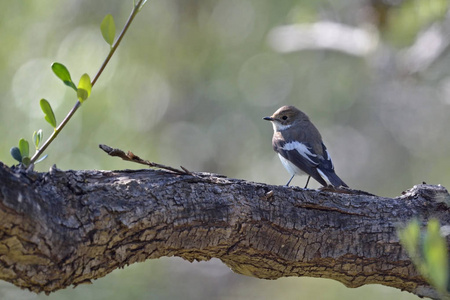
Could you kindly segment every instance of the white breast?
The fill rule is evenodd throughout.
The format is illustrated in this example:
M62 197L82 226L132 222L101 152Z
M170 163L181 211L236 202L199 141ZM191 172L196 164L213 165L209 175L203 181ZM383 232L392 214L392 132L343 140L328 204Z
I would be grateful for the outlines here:
M304 172L288 160L284 158L281 154L278 154L279 157L281 162L288 172L292 175L302 175L306 173Z

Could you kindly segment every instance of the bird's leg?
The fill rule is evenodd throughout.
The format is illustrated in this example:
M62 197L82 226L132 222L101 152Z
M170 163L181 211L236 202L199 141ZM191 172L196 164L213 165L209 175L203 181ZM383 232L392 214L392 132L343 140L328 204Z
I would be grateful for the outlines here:
M295 175L296 174L292 175L292 176L288 182L287 181L286 187L289 186L290 182L291 182Z
M305 186L304 189L306 189L308 185L309 181L311 177L312 176L308 176L308 178Z

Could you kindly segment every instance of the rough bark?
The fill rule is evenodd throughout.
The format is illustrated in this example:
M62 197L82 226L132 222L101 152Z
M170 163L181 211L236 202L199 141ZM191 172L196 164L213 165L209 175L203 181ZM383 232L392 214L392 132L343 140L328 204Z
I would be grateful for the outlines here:
M117 171L61 171L55 168L46 174L8 168L0 162L0 279L35 292L50 292L104 276L115 269L129 264L163 256L178 256L191 261L219 258L235 272L259 278L274 279L285 276L310 276L336 279L349 287L358 287L365 284L382 284L408 291L420 296L437 297L436 293L417 272L399 242L396 232L398 227L414 217L420 217L423 224L431 217L438 218L442 225L450 225L449 201L450 197L446 189L440 186L418 185L397 198L386 198L361 194L347 194L261 184L203 173L181 175L159 170Z

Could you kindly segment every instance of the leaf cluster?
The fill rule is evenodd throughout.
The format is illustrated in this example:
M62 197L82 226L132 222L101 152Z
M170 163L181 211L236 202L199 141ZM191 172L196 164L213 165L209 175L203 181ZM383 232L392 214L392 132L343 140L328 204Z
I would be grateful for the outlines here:
M448 252L445 238L441 235L440 228L440 222L436 219L429 219L426 230L421 231L419 223L417 219L410 222L407 226L399 231L399 235L401 243L408 253L418 270L441 294L450 296L450 285L449 262Z
M64 120L58 125L53 109L49 101L43 98L40 101L40 107L44 115L44 119L53 127L53 133L41 148L40 146L43 140L43 131L41 128L33 133L33 140L36 151L32 158L30 156L29 147L29 143L25 138L21 138L17 146L11 148L10 151L11 156L17 161L26 167L33 163L35 164L43 160L48 156L46 155L39 159L39 157L46 148L56 137L68 121L75 110L90 97L92 89L93 83L87 73L83 74L80 78L77 86L73 81L70 73L67 67L63 64L55 61L51 66L53 73L67 86L71 88L76 92L77 102L74 107ZM100 28L103 38L111 46L111 52L116 49L113 49L116 31L114 20L111 14L107 14L101 23ZM137 9L135 3L135 10L138 11L142 6L141 0Z

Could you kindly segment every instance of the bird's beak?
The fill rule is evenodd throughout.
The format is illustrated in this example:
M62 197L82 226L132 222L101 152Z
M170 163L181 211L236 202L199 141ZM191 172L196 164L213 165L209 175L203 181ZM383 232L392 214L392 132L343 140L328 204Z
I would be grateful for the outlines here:
M273 121L274 119L270 116L266 116L268 117L263 117L264 120Z

